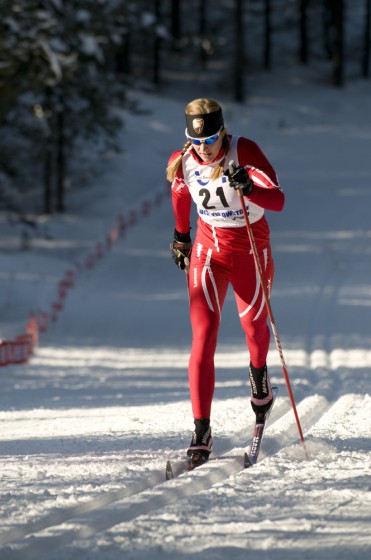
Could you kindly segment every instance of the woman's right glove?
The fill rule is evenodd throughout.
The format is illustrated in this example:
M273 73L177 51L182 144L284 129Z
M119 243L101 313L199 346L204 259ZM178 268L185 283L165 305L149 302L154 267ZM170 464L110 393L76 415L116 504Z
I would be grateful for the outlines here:
M174 229L174 241L170 245L172 257L174 261L178 268L188 271L189 269L191 252L192 250L192 244L190 234L190 232L183 234Z

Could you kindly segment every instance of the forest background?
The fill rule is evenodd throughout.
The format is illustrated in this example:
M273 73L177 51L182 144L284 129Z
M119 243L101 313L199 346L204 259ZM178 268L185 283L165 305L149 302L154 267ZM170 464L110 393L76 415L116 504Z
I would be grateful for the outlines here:
M296 65L313 66L313 79L341 89L350 80L370 77L370 0L206 0L42 0L2 0L0 10L0 208L6 212L9 221L23 224L22 236L26 245L30 236L37 235L45 216L67 210L69 192L86 187L96 170L91 168L94 158L84 158L85 151L96 152L97 161L120 149L116 137L125 125L120 110L124 108L140 114L141 108L132 94L135 90L155 93L183 99L187 85L190 92L209 92L217 97L221 91L224 99L248 104L254 89L254 81L260 73Z

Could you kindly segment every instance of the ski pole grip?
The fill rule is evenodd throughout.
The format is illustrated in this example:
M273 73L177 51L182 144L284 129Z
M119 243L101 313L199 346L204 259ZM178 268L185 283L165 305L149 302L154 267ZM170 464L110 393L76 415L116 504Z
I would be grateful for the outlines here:
M235 164L234 160L230 160L229 165L229 173L231 177L233 175L237 168L236 164ZM242 188L238 188L237 191L240 197L243 197L243 193Z
M234 173L236 169L236 165L234 161L235 160L230 160L229 165L229 171L230 175L234 175L232 174Z

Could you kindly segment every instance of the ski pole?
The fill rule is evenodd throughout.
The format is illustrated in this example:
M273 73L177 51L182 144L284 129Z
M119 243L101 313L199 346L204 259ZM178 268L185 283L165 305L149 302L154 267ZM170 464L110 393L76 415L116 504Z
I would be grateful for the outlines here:
M302 430L301 425L296 406L287 369L284 358L281 342L275 322L272 309L269 298L269 295L265 278L261 263L258 254L257 248L244 201L243 192L241 188L237 190L240 197L241 206L244 217L256 268L257 269L270 321L277 349L280 357L283 373L287 388L288 393L295 418L301 442L302 442L306 458L309 459ZM235 169L235 165L234 161L230 161L229 166L230 175L232 175Z
M185 274L187 291L188 297L189 307L190 305L190 300L189 281L190 262L190 258L188 256L184 258L184 270Z
M190 300L189 283L189 266L187 270L187 268L185 268L186 288L187 288L188 299L189 307L190 305Z

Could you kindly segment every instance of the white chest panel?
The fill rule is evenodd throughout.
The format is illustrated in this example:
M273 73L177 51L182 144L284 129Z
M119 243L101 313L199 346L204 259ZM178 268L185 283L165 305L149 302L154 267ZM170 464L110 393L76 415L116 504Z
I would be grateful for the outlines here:
M199 217L207 223L216 227L243 227L245 223L239 195L229 184L227 177L223 176L213 180L210 179L211 175L218 163L207 165L198 165L191 153L187 152L183 157L183 170L185 183L188 185L191 196L197 207ZM247 211L248 209L250 222L253 223L258 220L263 216L264 210L244 198ZM238 165L237 146L238 137L232 136L230 149L225 159L225 169L227 169L229 161L232 160Z

